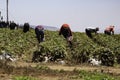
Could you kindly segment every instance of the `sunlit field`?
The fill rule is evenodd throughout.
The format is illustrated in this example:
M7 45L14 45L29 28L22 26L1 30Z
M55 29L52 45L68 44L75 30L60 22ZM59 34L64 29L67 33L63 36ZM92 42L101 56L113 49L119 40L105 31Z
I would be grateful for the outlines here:
M58 31L45 31L45 41L38 44L35 33L33 29L30 29L30 31L26 33L23 32L22 28L18 28L17 30L11 30L8 28L0 28L0 53L1 55L3 50L9 53L14 56L17 60L15 62L5 61L0 61L0 78L3 80L53 80L120 80L120 69L119 71L120 64L120 35L118 34L113 35L109 36L101 33L96 35L92 34L93 35L93 39L88 38L85 33L77 32L73 32L73 39L72 41L73 45L71 46L63 37L63 36L58 35ZM36 51L41 53L41 55L48 55L56 57L56 56L60 56L65 63L64 65L53 60L54 61L48 61L47 63L36 61L38 62L32 62L33 55ZM111 61L106 62L109 64L105 64L98 66L94 66L90 65L88 61L90 57L95 56L99 59L101 59L102 54L106 54ZM113 61L113 65L111 65L112 63Z

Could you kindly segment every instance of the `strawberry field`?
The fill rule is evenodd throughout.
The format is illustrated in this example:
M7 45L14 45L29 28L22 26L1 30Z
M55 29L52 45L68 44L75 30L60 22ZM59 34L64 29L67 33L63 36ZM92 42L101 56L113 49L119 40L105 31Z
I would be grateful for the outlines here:
M98 58L99 59L101 59L103 54L107 54L110 53L110 58L114 63L119 64L120 62L120 35L118 34L113 35L109 36L104 34L96 34L98 35L93 34L93 39L88 38L85 33L78 32L74 32L73 35L73 42L72 40L73 45L71 47L67 42L63 37L64 36L59 36L57 31L45 31L45 41L39 44L37 41L36 36L33 29L30 29L30 31L26 33L25 33L21 30L23 29L11 30L7 28L0 28L0 51L4 50L14 55L19 57L23 57L23 59L28 60L30 61L34 52L37 51L41 53L42 55L46 55L57 56L57 55L63 57L61 58L68 61L68 62L77 64L86 63L90 57L94 56Z
M119 68L111 69L115 67L105 67L94 67L90 66L85 69L89 69L90 70L79 70L83 66L79 66L78 71L74 66L71 72L71 69L70 71L71 65L80 64L88 63L89 58L94 56L95 57L100 60L103 60L102 65L109 66L115 66L120 64L120 35L118 34L113 35L109 36L101 33L97 35L93 34L93 39L88 38L85 33L77 32L73 32L73 37L72 46L68 44L68 43L63 37L63 36L58 35L58 31L45 31L45 41L38 44L35 33L33 29L29 29L31 30L25 34L21 28L20 28L16 30L11 30L8 28L0 28L0 53L1 55L3 50L13 55L19 59L21 60L15 63L17 64L13 66L0 61L0 78L4 80L10 79L13 80L47 80L51 79L58 80L81 80L79 79L86 80L119 80ZM39 53L44 56L51 56L53 60L50 60L54 62L58 57L67 62L68 66L67 70L63 70L67 67L66 66L62 66L52 63L44 64L45 65L35 63L31 63L33 56L34 53ZM56 66L57 69L54 69L53 65L54 66ZM50 69L51 64L52 64L52 67ZM37 65L35 66L33 68L33 65ZM92 67L93 69L92 71L91 69ZM116 71L113 70L117 69L116 70ZM24 65L26 64L27 66ZM20 66L22 65L23 67ZM32 75L33 77L30 76Z

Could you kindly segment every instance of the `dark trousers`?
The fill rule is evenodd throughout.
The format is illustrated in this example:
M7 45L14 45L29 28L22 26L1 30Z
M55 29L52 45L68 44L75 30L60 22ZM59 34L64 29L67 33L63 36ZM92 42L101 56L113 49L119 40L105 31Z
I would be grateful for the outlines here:
M87 36L91 38L92 38L92 35L90 30L86 29L85 28L86 34Z
M111 32L109 31L104 31L105 34L110 35L111 35Z
M36 37L39 43L43 41L44 37L44 31L42 30L38 30L37 28L35 29Z

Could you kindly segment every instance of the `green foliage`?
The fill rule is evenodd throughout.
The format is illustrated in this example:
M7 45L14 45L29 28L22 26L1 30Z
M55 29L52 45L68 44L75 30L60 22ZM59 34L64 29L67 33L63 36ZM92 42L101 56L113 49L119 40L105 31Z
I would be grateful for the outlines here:
M73 45L70 47L68 43L61 34L61 36L59 36L57 31L45 31L45 41L40 43L40 45L37 41L36 36L33 29L30 29L30 31L24 34L22 29L15 30L11 30L7 28L0 28L0 51L1 51L3 47L4 49L12 54L21 56L22 55L32 56L29 54L33 54L35 51L39 51L44 55L49 54L53 56L57 55L61 55L66 56L63 58L71 62L78 63L83 63L88 61L89 57L90 57L96 54L100 56L100 54L104 53L107 50L109 50L108 53L110 52L114 55L115 59L114 61L120 63L120 57L117 56L120 55L120 35L113 35L109 36L109 35L102 34L94 35L93 33L93 39L88 38L85 33L75 32L73 34L73 42L72 40Z
M119 79L106 74L96 72L92 72L80 71L80 75L84 80L119 80ZM82 75L83 76L81 76L81 75Z
M39 80L32 77L24 76L16 76L18 77L14 77L13 80Z
M91 72L82 70L78 71L80 70L75 71L79 74L77 75L71 76L70 79L73 80L77 80L81 79L86 80L119 80L120 78L120 77L114 77L110 75L104 73L96 72Z
M31 31L27 33L23 33L21 29L15 30L10 30L6 28L2 28L4 29L0 29L0 49L3 47L11 53L14 54L20 55L25 54L29 54L31 52L30 49L34 48L36 43L35 35L32 33L34 33L31 29Z

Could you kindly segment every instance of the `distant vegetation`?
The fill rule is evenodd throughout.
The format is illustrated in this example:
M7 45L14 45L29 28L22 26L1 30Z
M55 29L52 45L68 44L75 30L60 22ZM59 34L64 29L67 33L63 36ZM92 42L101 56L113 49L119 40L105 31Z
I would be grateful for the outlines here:
M23 56L27 56L23 59L31 60L31 58L33 54L35 51L39 51L43 54L45 55L49 54L53 56L57 55L61 55L64 56L64 59L71 63L73 62L77 64L80 63L84 63L88 61L89 57L93 56L94 55L99 58L101 57L101 54L107 53L111 53L113 54L112 61L113 59L115 63L120 63L120 35L118 34L109 36L107 35L102 34L94 35L93 33L94 38L92 39L88 38L85 33L78 32L74 32L73 35L73 45L71 48L69 45L66 41L62 36L59 36L57 31L45 31L45 41L39 44L38 43L33 29L30 29L30 31L26 33L21 32L24 30L20 29L16 30L11 30L7 28L0 28L0 50L1 52L3 48L4 49L12 54L16 55L20 57Z

